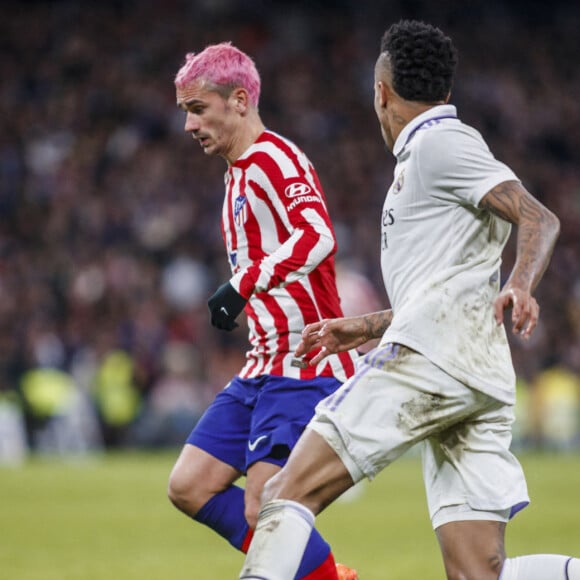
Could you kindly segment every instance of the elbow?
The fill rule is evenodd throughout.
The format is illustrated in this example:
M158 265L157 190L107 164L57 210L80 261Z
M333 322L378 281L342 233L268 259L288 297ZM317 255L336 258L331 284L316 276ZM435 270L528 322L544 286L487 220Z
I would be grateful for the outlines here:
M336 240L333 235L322 235L320 239L320 246L322 250L326 257L331 257L336 253L338 248Z
M551 238L555 244L560 234L561 226L559 218L553 213L549 211L546 218L546 222L548 226L547 229Z

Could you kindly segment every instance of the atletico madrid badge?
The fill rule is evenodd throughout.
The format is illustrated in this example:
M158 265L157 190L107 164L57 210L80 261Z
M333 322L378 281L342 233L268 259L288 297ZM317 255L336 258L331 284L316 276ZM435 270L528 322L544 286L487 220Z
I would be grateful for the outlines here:
M235 199L234 210L234 221L238 226L242 226L245 222L247 218L247 200L246 196L240 196Z

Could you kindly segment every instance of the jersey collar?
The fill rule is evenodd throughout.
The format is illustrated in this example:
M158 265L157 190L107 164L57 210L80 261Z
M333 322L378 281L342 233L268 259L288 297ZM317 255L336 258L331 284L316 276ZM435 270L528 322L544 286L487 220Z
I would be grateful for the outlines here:
M437 105L415 117L405 126L397 138L393 148L393 154L398 157L410 140L419 129L430 122L436 122L442 119L453 118L457 118L457 113L455 105Z

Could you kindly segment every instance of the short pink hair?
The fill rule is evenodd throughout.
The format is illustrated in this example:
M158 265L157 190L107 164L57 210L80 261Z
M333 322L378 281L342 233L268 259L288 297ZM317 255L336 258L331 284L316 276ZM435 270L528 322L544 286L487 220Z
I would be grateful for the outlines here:
M249 56L235 47L229 41L208 46L199 54L187 53L185 63L178 72L174 81L177 88L183 88L199 79L207 81L215 85L232 88L241 87L247 90L252 105L257 108L259 100L261 83L259 74L253 61Z

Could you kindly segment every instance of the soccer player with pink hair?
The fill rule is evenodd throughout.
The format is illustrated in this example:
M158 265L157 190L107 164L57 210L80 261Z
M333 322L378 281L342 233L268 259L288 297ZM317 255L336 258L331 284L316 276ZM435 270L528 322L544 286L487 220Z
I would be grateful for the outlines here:
M294 356L304 326L326 318L342 315L336 283L334 256L337 246L321 184L309 159L295 144L265 128L258 111L261 79L251 58L228 42L209 46L199 54L190 53L175 79L177 103L186 113L185 127L207 155L223 157L227 164L221 229L232 274L208 300L212 326L230 332L238 326L237 317L245 310L251 347L244 367L216 397L190 435L170 475L169 496L176 507L195 520L213 529L238 549L246 553L252 538L264 483L281 469L319 401L336 391L354 371L355 351L333 354L318 365L308 364L316 352L300 360ZM356 572L335 562L328 543L314 529L295 577L310 580L357 580ZM245 490L235 484L242 475L246 476Z

